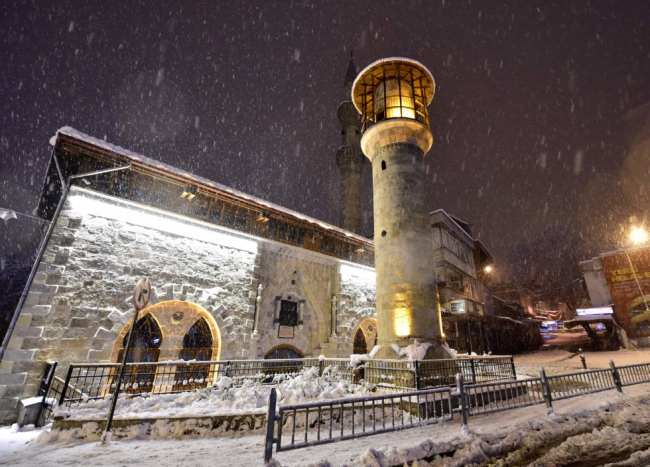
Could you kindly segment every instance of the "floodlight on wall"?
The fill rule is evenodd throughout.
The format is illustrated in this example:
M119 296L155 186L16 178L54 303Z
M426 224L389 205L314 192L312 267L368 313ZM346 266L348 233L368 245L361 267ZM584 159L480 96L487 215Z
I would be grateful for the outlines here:
M193 199L196 195L198 190L197 187L189 183L187 184L186 184L184 189L181 195L181 198L187 199L188 201Z
M355 253L360 254L364 252L365 251L363 247L360 246L358 247L354 250Z
M270 219L269 214L266 212L260 212L257 217L257 221L260 222L265 223L269 221Z

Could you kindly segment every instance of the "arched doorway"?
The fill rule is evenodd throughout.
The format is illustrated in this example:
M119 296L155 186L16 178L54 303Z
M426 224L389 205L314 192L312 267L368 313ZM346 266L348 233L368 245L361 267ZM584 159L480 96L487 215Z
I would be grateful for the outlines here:
M183 346L179 355L180 359L187 361L193 360L199 362L203 362L211 360L213 350L212 345L213 341L210 328L204 317L202 317L188 330L183 339ZM176 370L172 391L182 391L191 390L207 386L210 379L210 364L200 363L194 363L187 365L179 365Z
M354 335L353 344L353 354L369 354L377 343L377 320L374 318L366 318L360 322Z
M136 324L133 333L132 342L126 359L127 363L153 363L159 360L160 352L160 348L162 344L162 333L160 327L155 319L149 313L147 315L139 319ZM142 392L143 388L147 389L151 388L155 379L156 371L156 366L142 365L144 366L129 367L124 377L124 386L123 390L127 392ZM122 361L125 349L128 341L129 333L127 332L121 340L121 347L118 352L117 359L118 363Z
M264 360L277 360L264 363L264 374L270 375L263 382L267 382L272 379L273 375L282 374L296 375L299 373L303 363L295 361L304 357L304 354L298 349L290 345L280 345L273 348L265 354Z
M367 353L367 346L366 337L362 329L363 328L358 328L355 334L353 344L353 354L363 354Z

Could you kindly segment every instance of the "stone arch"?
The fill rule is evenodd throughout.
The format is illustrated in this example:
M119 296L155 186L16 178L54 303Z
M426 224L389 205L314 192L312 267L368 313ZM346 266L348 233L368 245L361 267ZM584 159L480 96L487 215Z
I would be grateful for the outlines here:
M183 339L192 326L203 317L210 331L212 339L210 360L218 360L221 352L221 334L216 320L210 313L200 306L194 303L173 300L158 303L148 307L140 313L140 319L150 315L162 331L162 342L159 360L177 360L183 347ZM118 336L111 357L112 363L117 361L122 341L130 330L132 323L127 323Z
M304 358L304 353L294 346L287 344L282 344L274 347L265 353L264 359L287 359ZM287 356L280 356L283 354Z
M366 318L360 322L353 334L354 338L353 351L355 354L358 346L357 338L364 337L366 349L363 353L370 353L375 345L377 334L377 318Z

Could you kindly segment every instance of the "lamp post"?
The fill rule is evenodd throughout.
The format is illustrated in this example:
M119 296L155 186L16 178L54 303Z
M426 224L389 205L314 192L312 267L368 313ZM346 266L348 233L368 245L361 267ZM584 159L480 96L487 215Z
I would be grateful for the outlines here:
M648 239L648 233L643 226L638 227L634 227L630 233L629 238L633 245L640 245L646 243ZM642 298L645 306L646 312L650 314L650 308L640 284L637 273L627 250L624 246L623 250L626 256L631 271L634 276L637 287Z

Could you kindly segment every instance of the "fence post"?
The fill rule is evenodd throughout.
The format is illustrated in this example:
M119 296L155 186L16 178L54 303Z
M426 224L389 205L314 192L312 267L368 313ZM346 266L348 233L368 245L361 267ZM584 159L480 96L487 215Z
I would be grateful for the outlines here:
M464 379L462 373L457 373L456 376L457 388L459 395L459 403L461 415L461 421L462 429L466 430L468 423L468 415L467 396L465 390L464 383Z
M51 387L58 362L54 361L55 362L49 362L41 384L41 390L43 391L43 395L39 409L38 415L36 418L36 426L42 426L41 421L40 422L42 416L49 392Z
M470 362L472 375L472 383L475 384L477 383L476 376L476 374L474 360L473 358L470 358Z
M514 358L511 354L510 359L511 366L512 372L512 376L515 381L517 378L516 369L514 361Z
M324 368L324 359L320 359L319 362L319 377L321 377L323 376Z
M543 367L540 367L540 374L542 389L542 393L544 397L546 403L547 409L547 414L553 413L552 398L549 382Z
M622 383L618 369L617 369L613 360L610 360L610 366L614 383L617 391L622 394L623 393L622 384Z
M70 364L62 391L59 402L59 406L63 406L63 404L69 384L71 377L73 369L73 364Z
M268 463L271 460L274 440L274 432L276 417L276 405L277 397L275 388L273 388L270 393L268 410L267 417L267 426L265 444L264 461Z
M414 360L415 381L415 384L416 390L420 390L421 388L420 373L419 368L419 364L418 360Z

